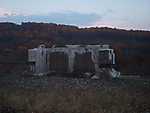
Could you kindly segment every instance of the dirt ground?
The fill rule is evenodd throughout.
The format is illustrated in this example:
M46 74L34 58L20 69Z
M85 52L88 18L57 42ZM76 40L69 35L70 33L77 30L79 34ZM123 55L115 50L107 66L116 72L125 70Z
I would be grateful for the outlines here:
M150 113L150 80L144 79L109 79L105 79L95 80L83 78L73 78L50 76L37 77L33 76L27 76L21 77L23 76L7 75L0 75L0 113Z

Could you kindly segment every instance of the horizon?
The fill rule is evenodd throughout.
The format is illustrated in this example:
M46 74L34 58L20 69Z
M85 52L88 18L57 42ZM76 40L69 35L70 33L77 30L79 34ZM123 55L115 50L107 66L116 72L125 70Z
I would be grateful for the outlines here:
M113 27L103 26L105 27L101 26L95 26L81 27L76 25L66 24L50 23L42 22L23 22L19 23L9 22L0 22L0 24L13 24L21 26L23 24L29 23L34 24L53 24L60 25L64 26L62 25L67 26L77 27L79 29L85 29L98 28L99 29L104 28L117 30L130 31L134 31L132 32L136 31L134 32L138 31L145 32L150 32L150 30L146 30L134 29L126 29Z
M80 28L99 27L104 27L121 29L130 30L135 30L150 31L150 11L149 7L150 1L148 0L140 0L134 1L128 0L124 1L120 0L92 0L94 1L86 0L75 0L77 1L61 0L62 1L54 0L56 1L48 0L43 1L41 0L26 0L21 1L17 0L12 1L6 0L1 0L0 9L0 22L9 22L13 23L20 24L23 22L52 23L68 25L77 26Z

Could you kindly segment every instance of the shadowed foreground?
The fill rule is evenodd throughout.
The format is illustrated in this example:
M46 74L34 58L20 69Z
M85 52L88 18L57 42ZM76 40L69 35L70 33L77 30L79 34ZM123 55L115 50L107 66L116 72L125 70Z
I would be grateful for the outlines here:
M150 113L150 81L132 80L94 80L84 79L51 77L44 78L40 78L33 77L32 80L29 76L29 78L22 78L13 83L14 85L3 78L0 81L0 109L0 113ZM44 81L48 85L43 86L42 81ZM21 86L23 80L27 83ZM93 88L93 84L98 87ZM3 82L7 81L7 83ZM36 85L33 84L40 84Z

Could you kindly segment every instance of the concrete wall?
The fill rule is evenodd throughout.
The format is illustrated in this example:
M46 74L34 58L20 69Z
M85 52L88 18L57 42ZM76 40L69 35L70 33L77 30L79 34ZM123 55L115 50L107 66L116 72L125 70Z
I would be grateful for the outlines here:
M79 45L66 45L66 47L59 47L45 48L45 46L44 45L40 45L38 48L30 49L29 52L29 62L35 62L30 64L32 64L32 69L35 68L35 70L33 73L36 75L43 75L52 72L65 72L69 73L76 72L84 72L82 73L88 72L99 73L101 70L101 68L110 67L115 64L115 55L113 49L110 49L108 45L87 45L83 46Z
M37 48L31 49L28 51L28 57L29 55L28 59L29 57L28 61L31 62L34 62L32 63L31 63L30 68L31 68L31 72L33 72L33 74L38 75L43 75L48 73L49 69L48 54L48 49L41 45Z

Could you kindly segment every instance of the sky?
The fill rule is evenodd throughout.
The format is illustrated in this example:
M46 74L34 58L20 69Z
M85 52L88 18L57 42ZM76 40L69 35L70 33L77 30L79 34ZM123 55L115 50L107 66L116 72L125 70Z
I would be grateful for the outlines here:
M38 22L55 23L60 24L73 25L81 27L108 27L124 29L148 30L150 31L150 0L0 0L0 22L11 22L20 24L22 22Z

